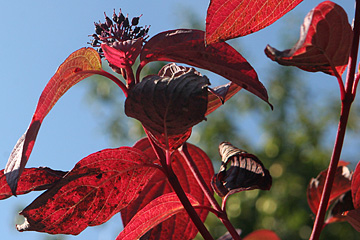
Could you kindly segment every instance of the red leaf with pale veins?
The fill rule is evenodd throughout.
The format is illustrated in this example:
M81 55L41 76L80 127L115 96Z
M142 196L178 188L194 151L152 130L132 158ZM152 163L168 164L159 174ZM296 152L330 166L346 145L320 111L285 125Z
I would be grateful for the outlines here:
M345 71L348 60L353 34L346 12L338 5L330 1L326 1L319 4L318 6L308 13L301 28L300 38L293 48L284 51L280 51L268 45L265 50L266 55L271 59L283 65L295 66L306 71L314 72L319 71L336 76L337 74L341 75Z
M17 227L19 231L32 231L45 232L53 234L70 234L77 235L88 226L94 226L104 223L138 197L140 192L143 190L149 180L158 171L153 167L148 167L152 164L147 156L137 149L128 147L123 147L116 149L106 149L90 155L78 162L72 170L54 186L45 192L36 199L20 213L26 218L25 223Z
M247 235L244 239L245 240L280 240L280 238L272 231L264 229L260 230L257 230Z
M335 178L331 193L330 195L328 207L330 206L330 204L343 194L351 189L351 182L352 174L346 166L349 163L345 163L342 161L340 161L335 174ZM317 212L321 197L326 178L327 170L323 170L316 178L312 178L308 186L307 191L307 199L310 209L315 215Z
M205 33L203 31L191 29L178 29L160 33L150 39L144 46L140 56L141 64L138 70L138 76L143 66L152 61L161 61L178 62L209 70L233 82L243 88L254 94L268 103L268 97L266 89L259 80L255 71L242 55L226 43L218 43L205 47L204 37Z
M173 191L166 178L163 174L155 174L136 200L129 205L128 207L121 211L121 215L124 225L127 225L135 214L153 200L162 195ZM163 240L174 239L174 236L182 236L186 239L193 239L196 235L198 231L186 213L179 213L154 228L145 235L152 239ZM172 166L185 192L194 197L201 205L210 206L210 204L201 190L187 165L185 161L177 151L173 158ZM209 184L214 172L211 160L208 157L201 149L188 143L188 149L195 162L206 182ZM157 157L152 149L148 139L144 138L137 142L134 147L144 152L152 160L156 161ZM200 214L200 218L204 221L208 213L208 211L201 209L196 210Z
M298 5L303 0L255 0L257 1L249 0L234 0L230 1L220 0L211 0L207 11L206 24L206 40L207 44L224 41L241 36L243 36L260 30L270 25Z
M356 167L355 171L354 171L352 179L351 184L352 197L355 210L360 208L360 162L359 162Z
M161 196L153 200L136 214L126 226L122 232L118 235L117 240L129 240L138 239L151 229L172 216L180 213L184 212L184 208L182 204L175 193L168 193ZM188 194L187 196L193 206L198 206L200 205L195 198ZM183 239L189 239L185 237L181 235Z
M31 122L27 130L20 138L16 144L9 158L4 171L8 183L14 194L16 193L18 179L22 172L28 160L35 142L39 129L44 118L63 94L74 85L80 81L94 74L91 73L81 74L83 71L90 70L101 70L101 61L98 53L93 48L83 48L74 52L62 63L46 86L41 95L36 109Z
M16 194L18 195L25 194L32 191L39 191L44 190L49 188L63 177L67 172L60 171L56 171L46 167L40 167L38 168L25 168L19 180ZM4 170L0 170L0 200L2 200L12 196L13 195L9 186L6 181L6 178L4 174Z

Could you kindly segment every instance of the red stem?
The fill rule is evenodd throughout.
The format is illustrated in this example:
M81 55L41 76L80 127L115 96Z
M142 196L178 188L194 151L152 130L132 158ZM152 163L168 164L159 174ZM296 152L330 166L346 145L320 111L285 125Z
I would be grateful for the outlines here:
M103 76L108 78L118 85L122 90L124 93L125 97L129 96L128 95L128 90L124 83L119 80L118 78L111 74L105 71L101 70L86 70L76 73L79 74L95 74Z
M168 181L177 195L184 208L195 225L204 239L209 240L213 240L213 238L207 229L187 197L177 177L173 171L171 167L171 165L163 165L171 161L168 159L171 155L165 155L163 150L160 148L152 141L151 137L148 136L148 138L152 146L152 147L163 166L164 170L165 170ZM145 132L147 132L146 129Z
M325 216L336 171L337 167L340 157L344 139L348 118L350 111L351 105L354 99L356 89L354 89L354 85L357 85L356 80L354 83L356 64L357 56L358 52L360 31L360 13L359 2L360 0L356 0L355 15L354 26L353 30L354 34L353 39L352 46L349 58L348 69L345 86L345 95L343 100L342 98L341 113L336 139L334 146L330 164L328 170L322 195L311 236L310 235L310 240L318 240L320 236L321 232L323 228Z
M223 211L222 209L217 202L213 195L213 193L209 188L192 158L188 151L187 147L187 143L185 143L181 149L179 151L181 155L182 155L190 169L191 169L192 173L200 186L205 195L214 209L219 213L218 217L223 223L230 233L234 240L241 240L240 236L239 235L234 227L229 220L226 213L225 208Z

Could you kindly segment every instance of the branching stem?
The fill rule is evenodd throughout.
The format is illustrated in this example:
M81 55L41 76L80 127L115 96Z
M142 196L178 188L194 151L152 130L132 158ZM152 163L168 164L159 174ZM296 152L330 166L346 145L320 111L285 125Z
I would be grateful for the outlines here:
M359 7L360 0L356 0L355 15L353 31L354 33L350 56L349 55L348 71L345 84L345 95L341 102L341 114L334 146L330 164L328 170L321 199L319 206L310 240L318 240L321 232L323 228L326 211L329 200L332 187L334 180L337 167L340 157L345 135L346 128L352 102L353 102L356 91L356 88L358 80L354 81L357 57L359 44L360 28L360 5Z
M192 158L189 152L188 153L187 143L185 143L181 149L179 151L185 160L191 171L198 183L202 190L212 206L220 215L218 216L219 218L228 230L234 240L239 240L241 239L235 228L233 226L229 220L226 213L225 209L222 209L217 202L212 192L209 188Z

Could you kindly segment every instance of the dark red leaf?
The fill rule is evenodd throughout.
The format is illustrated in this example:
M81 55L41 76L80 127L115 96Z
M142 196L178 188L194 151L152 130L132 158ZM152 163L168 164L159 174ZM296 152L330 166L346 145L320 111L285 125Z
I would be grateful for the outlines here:
M194 68L180 67L173 64L167 64L159 73L159 75L152 75L147 77L141 82L130 89L129 94L125 102L125 113L129 116L138 119L160 146L166 149L177 149L190 136L189 132L194 125L205 119L205 115L207 108L208 91L207 87L209 83L207 77L202 76Z
M25 217L25 223L17 226L19 231L34 231L45 232L53 234L78 234L88 226L93 226L101 224L105 222L137 198L151 177L157 172L156 168L150 167L152 164L146 155L137 149L128 147L122 147L117 149L108 149L92 154L78 162L72 170L54 186L42 194L20 213Z
M219 152L222 159L222 164L219 173L214 175L212 179L211 184L214 190L221 198L238 192L255 189L270 190L272 183L272 179L270 174L259 159L255 156L237 148L227 142L224 142L219 145ZM228 161L231 161L231 167L227 168Z
M280 240L280 238L272 231L264 229L260 230L257 230L247 235L243 240Z
M337 168L334 182L330 196L329 201L328 208L331 203L337 199L337 198L351 189L351 180L352 174L343 161L340 161L338 168ZM312 178L307 189L307 200L310 208L313 213L316 214L318 209L327 173L327 169L319 174L316 178Z
M174 239L174 236L183 236L184 239L193 239L196 235L198 231L186 213L181 213L174 216L152 229L147 235L151 239L163 240ZM141 209L153 200L162 195L173 191L165 176L161 174L155 174L147 185L138 198L126 208L120 212L124 225L127 225L133 216ZM210 206L210 204L201 190L182 156L178 152L174 152L172 166L185 192L194 197L201 205ZM214 174L211 160L208 157L201 149L188 143L188 149L195 162L206 182L210 183L211 178ZM152 149L148 139L144 138L135 144L134 147L144 152L148 157L154 161L156 161L157 157ZM199 209L200 218L204 221L209 211Z
M329 224L331 223L345 221L346 219L347 212L354 209L353 203L352 202L352 198L351 191L348 191L337 198L332 205L329 210L329 213L325 222L325 224Z
M32 191L38 191L45 190L49 188L64 176L67 172L53 170L49 168L45 167L41 167L37 168L25 168L18 182L18 186L16 194L18 195L25 194ZM6 181L6 178L4 174L4 170L0 170L0 200L2 200L12 196L13 195L9 186Z
M355 171L354 171L351 183L351 187L352 195L353 202L355 209L360 209L360 162L359 162L356 167Z
M122 232L118 235L117 240L129 240L138 239L150 230L159 224L176 214L184 213L184 208L182 204L175 193L167 193L153 200L138 212L137 213L126 226ZM200 205L195 198L188 194L187 196L193 206L198 206Z
M207 11L206 24L206 40L207 44L210 44L223 41L252 33L268 26L280 18L299 4L303 0L265 0L261 1L241 0L234 0L230 1L220 0L211 0Z
M354 209L356 210L352 210L348 212L346 216L346 220L351 224L353 228L359 232L360 232L360 209Z
M6 179L13 193L15 194L18 180L28 160L35 142L39 129L44 118L63 94L74 85L80 81L94 74L91 73L83 74L80 73L87 70L101 70L101 61L98 53L93 48L82 48L73 53L60 65L55 74L50 80L41 94L37 107L27 131L22 135L16 144L9 158L6 166L4 172L6 176Z
M338 5L330 1L326 1L319 4L318 6L308 13L301 28L300 38L293 48L283 51L279 51L268 45L265 50L266 55L271 59L283 65L289 65L298 67L303 70L312 72L321 71L328 74L336 76L335 70L341 76L345 70L348 60L352 39L353 32L349 23L346 12Z
M229 45L225 43L218 43L205 47L204 36L204 31L189 29L178 29L160 33L150 39L144 46L140 56L141 64L138 70L138 76L143 66L152 61L162 61L179 62L191 65L200 68L209 70L224 77L257 96L268 103L268 97L266 89L259 80L255 71L242 55Z

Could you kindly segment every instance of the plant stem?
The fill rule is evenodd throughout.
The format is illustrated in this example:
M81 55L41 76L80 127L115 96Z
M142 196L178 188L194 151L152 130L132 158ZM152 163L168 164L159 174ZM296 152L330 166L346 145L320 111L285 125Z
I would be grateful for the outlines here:
M239 235L234 227L229 220L225 211L221 209L220 205L219 205L214 197L213 193L209 188L192 158L188 151L187 144L186 142L181 149L179 151L181 155L182 155L190 169L191 169L192 173L200 186L202 190L212 206L217 212L222 214L218 216L219 218L228 230L234 240L239 240L241 239Z
M184 208L195 225L204 239L209 240L213 240L213 238L207 229L187 197L186 194L181 186L179 181L177 177L173 171L170 165L163 165L171 161L168 159L170 156L169 154L165 155L163 150L155 144L145 129L149 140L152 147L164 168L167 178L174 191L177 195L181 203L183 204Z
M337 134L334 146L330 164L328 170L322 195L311 236L310 235L310 240L318 240L323 227L326 212L330 196L331 190L334 180L337 167L340 157L344 139L347 124L351 106L357 89L354 88L354 84L356 88L357 82L354 82L356 65L357 56L358 52L360 31L360 13L359 2L360 0L356 0L355 15L353 31L354 35L350 54L349 58L348 69L345 86L345 95L342 100L340 121L339 122Z

